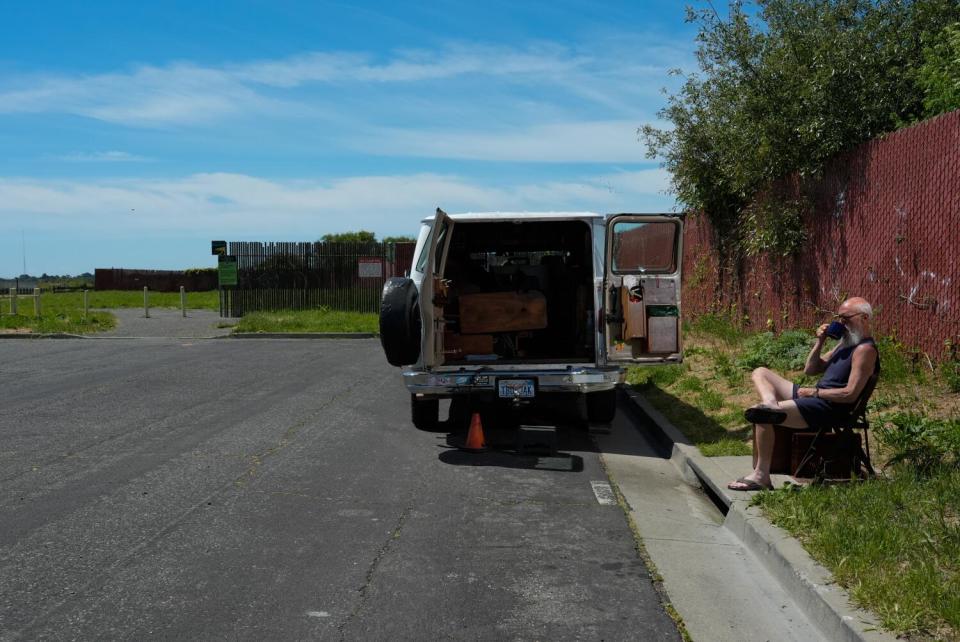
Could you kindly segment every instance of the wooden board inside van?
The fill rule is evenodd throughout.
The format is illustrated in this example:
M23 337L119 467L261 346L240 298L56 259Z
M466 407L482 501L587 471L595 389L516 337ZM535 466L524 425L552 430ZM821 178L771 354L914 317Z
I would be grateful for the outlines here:
M504 292L469 294L461 295L459 301L460 327L462 334L475 334L544 329L547 325L547 316L546 297L540 292L534 291L526 292Z

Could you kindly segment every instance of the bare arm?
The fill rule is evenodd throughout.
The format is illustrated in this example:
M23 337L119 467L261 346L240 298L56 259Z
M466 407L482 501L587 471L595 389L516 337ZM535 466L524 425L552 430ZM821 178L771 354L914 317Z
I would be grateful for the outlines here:
M830 357L833 351L830 351L823 359L820 354L826 339L825 331L828 326L824 323L816 330L816 341L807 358L804 369L805 375L813 375L821 373L825 370Z
M857 347L854 351L852 359L850 376L847 385L842 388L836 388L830 389L802 388L798 390L798 396L805 397L816 396L831 402L849 404L855 403L874 370L877 358L877 351L873 346L866 344Z

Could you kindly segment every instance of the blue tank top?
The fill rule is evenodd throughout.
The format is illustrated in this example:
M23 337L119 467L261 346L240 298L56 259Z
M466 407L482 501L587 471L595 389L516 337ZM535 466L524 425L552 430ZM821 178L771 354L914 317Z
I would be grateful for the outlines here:
M875 341L871 338L865 338L858 344L834 351L829 361L823 376L816 385L817 388L826 389L841 388L846 386L849 380L852 366L852 356L855 349L861 345L868 344L875 346ZM879 354L875 364L874 375L880 370Z

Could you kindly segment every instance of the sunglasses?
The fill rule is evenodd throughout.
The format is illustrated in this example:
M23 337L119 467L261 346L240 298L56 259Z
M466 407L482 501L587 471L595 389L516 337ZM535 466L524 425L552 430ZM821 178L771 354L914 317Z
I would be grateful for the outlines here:
M840 314L836 314L831 318L847 321L851 320L851 319L864 314L865 313L855 313L844 315Z

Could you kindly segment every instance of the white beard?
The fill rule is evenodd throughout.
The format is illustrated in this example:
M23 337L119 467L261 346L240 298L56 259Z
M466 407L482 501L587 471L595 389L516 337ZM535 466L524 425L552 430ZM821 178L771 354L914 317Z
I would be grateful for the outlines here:
M840 342L840 348L845 348L858 345L862 341L863 337L861 333L847 327Z

